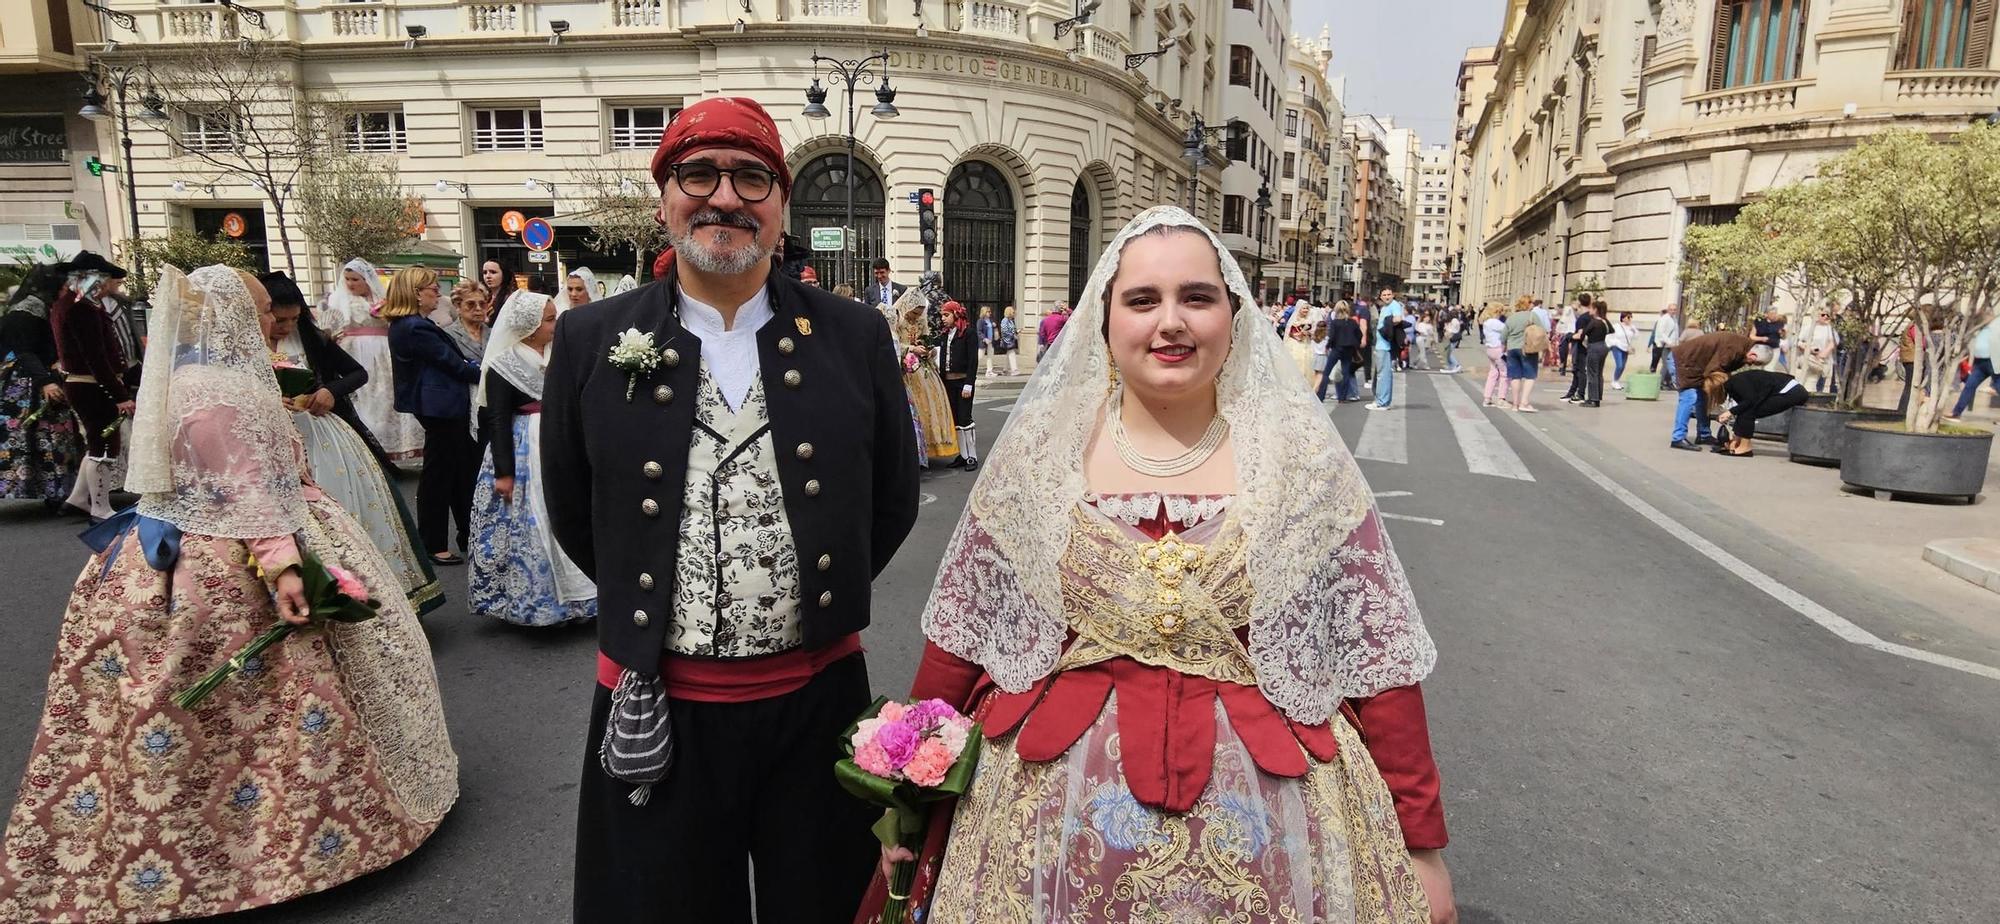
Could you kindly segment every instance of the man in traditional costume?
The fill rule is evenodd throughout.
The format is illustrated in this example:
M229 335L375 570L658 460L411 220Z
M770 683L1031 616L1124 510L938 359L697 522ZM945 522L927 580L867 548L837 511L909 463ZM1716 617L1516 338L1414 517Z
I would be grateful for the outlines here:
M841 733L872 697L857 633L869 623L870 585L915 524L918 498L914 436L887 324L872 310L786 277L774 262L791 182L776 126L762 107L747 99L713 97L688 107L669 126L651 164L672 249L656 264L658 281L558 319L543 395L543 478L555 534L566 554L597 583L600 604L598 680L580 799L574 915L583 922L748 922L753 918L749 859L754 854L756 919L788 923L847 920L876 857L872 811L837 788L832 772Z
M131 371L139 348L114 300L128 273L97 254L86 251L70 264L68 282L52 307L50 319L55 338L64 395L83 426L86 454L67 505L86 512L94 522L112 516L110 493L117 486L116 459L121 453L121 420L133 412L137 382Z

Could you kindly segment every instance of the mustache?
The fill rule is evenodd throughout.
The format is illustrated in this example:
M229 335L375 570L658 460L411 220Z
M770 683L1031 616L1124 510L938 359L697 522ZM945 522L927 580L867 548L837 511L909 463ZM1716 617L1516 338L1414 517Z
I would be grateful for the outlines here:
M756 233L761 231L761 222L752 216L741 212L727 212L714 208L705 208L690 215L689 224L690 230L701 225L713 225L745 229Z

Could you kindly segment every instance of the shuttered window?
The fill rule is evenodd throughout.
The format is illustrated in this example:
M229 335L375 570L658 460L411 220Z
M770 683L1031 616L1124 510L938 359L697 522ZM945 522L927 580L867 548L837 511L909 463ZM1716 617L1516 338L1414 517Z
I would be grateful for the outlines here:
M1806 0L1719 0L1710 60L1709 89L1714 90L1797 79L1804 52L1804 31L1808 8Z
M1989 58L1996 0L1905 0L1895 64L1897 70L1984 69Z

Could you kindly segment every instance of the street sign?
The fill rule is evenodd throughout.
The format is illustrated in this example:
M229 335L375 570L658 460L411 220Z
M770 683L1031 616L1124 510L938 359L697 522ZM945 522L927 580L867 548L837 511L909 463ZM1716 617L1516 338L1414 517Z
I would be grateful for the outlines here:
M551 254L547 251L531 251L528 255L528 262L536 264L544 264L550 262L551 258Z
M520 211L510 210L502 214L500 222L502 230L510 235L518 235L522 230L527 219Z
M812 250L816 252L838 252L847 249L845 229L836 227L815 227L810 229L810 245Z
M923 194L922 191L913 191L907 195L910 203L915 204L920 203Z
M532 218L525 222L520 232L522 242L532 252L544 252L550 249L553 244L553 229L547 220L540 218Z

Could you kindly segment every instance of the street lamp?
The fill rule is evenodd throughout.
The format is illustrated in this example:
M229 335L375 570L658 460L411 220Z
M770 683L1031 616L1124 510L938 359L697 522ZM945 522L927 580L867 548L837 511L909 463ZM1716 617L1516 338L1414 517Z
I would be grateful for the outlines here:
M1061 39L1075 26L1089 23L1093 14L1101 5L1101 0L1087 0L1077 11L1073 17L1055 22L1053 29L1054 38Z
M1298 244L1301 249L1311 246L1315 246L1319 237L1320 227L1319 221L1315 217L1310 224L1310 233L1299 235ZM1292 293L1296 293L1298 280L1298 270L1304 259L1304 255L1295 251L1292 258L1294 264L1291 285ZM1306 213L1302 212L1300 216L1301 223L1305 221Z
M130 126L130 111L127 100L128 90L138 78L144 77L145 86L141 102L140 120L152 124L164 123L168 117L164 110L164 101L154 86L150 73L140 65L103 67L101 78L109 81L113 91L124 162L121 166L125 174L131 237L135 244L140 236L139 212L136 193L136 168ZM104 108L106 100L99 86L100 74L93 70L86 78L79 115L96 122L104 121L113 115ZM134 247L132 256L135 271L143 281L145 271L140 248Z
M1219 137L1231 130L1231 125L1216 127L1207 126L1200 114L1195 112L1191 125L1184 136L1183 158L1189 161L1191 168L1188 198L1189 213L1198 215L1196 204L1200 170L1210 165L1206 149L1210 138Z
M1262 274L1265 266L1263 253L1266 236L1267 213L1272 201L1271 192L1268 185L1268 177L1260 173L1261 183L1255 202L1257 213L1256 239L1258 247L1256 292L1259 302L1266 300L1265 286Z
M854 153L857 142L855 131L856 109L855 92L858 85L876 84L876 105L869 110L877 119L894 119L900 114L893 104L897 93L890 85L887 73L889 58L885 51L859 59L841 59L812 54L811 61L816 72L822 69L828 82L842 84L846 92L846 108L845 223L843 227L843 239L850 253L837 262L836 283L848 283L855 247L851 238L854 222ZM815 73L811 86L806 90L807 104L801 112L808 118L822 119L832 115L824 104L829 91L820 83L820 74Z
M1309 282L1309 288L1315 301L1319 297L1318 290L1317 264L1318 258L1317 250L1321 246L1332 247L1338 242L1333 232L1329 230L1322 239L1315 234L1315 239L1311 242L1314 247ZM1319 228L1316 221L1314 227L1316 233Z

